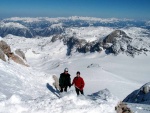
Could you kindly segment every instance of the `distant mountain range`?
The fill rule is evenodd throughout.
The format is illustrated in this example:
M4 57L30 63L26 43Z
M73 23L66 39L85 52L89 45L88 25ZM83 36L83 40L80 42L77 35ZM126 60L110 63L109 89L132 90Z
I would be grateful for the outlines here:
M0 35L1 37L5 37L6 35L10 34L18 36L22 36L27 38L31 38L39 36L44 37L46 37L54 35L58 35L64 33L65 33L66 28L77 27L87 27L91 26L96 27L102 26L103 27L111 27L117 29L129 27L138 27L150 30L150 21L140 20L123 19L119 19L113 18L107 19L88 17L81 17L73 16L75 17L62 18L64 17L58 18L24 18L16 17L4 19L0 20Z

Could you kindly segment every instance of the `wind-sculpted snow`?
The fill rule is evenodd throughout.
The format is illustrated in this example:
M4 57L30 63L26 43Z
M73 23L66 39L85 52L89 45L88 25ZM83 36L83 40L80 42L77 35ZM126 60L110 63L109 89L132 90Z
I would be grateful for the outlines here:
M38 71L31 68L20 67L20 65L16 65L15 63L10 62L10 64L6 63L7 62L0 61L0 86L1 84L0 92L1 96L0 97L0 112L3 113L13 113L11 112L20 113L50 113L48 112L57 113L64 113L62 112L69 113L77 112L84 113L93 113L91 112L97 113L101 112L106 113L115 113L114 108L118 101L117 97L112 96L108 89L102 90L98 92L92 94L88 96L77 96L75 92L75 91L70 90L68 93L64 93L60 94L60 99L55 93L55 89L52 85L53 81L51 76L49 76L44 73ZM49 83L49 86L45 85Z
M48 112L57 113L74 113L78 112L83 113L105 113L115 113L114 106L115 105L117 104L117 99L116 99L112 97L108 97L110 98L106 100L99 97L98 97L93 100L88 96L78 96L78 98L74 91L66 94L63 94L63 97L59 98L57 98L53 96L47 95L33 99L26 101L22 101L20 96L16 95L12 95L8 100L1 102L0 103L0 107L2 107L2 110L1 108L0 112L5 112L10 113L14 112L19 113L41 113L50 113ZM104 95L106 96L105 98L110 95ZM101 95L100 93L99 95Z

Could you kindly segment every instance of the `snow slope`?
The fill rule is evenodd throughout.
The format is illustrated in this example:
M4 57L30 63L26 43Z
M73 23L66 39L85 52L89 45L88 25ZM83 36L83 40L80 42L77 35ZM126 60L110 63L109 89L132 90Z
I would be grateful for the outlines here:
M115 29L108 27L79 27L81 28L75 27L71 27L73 28L67 28L65 31L65 33L69 36L70 36L74 35L80 39L84 39L89 42L94 41L100 38L104 38L105 37L113 31Z
M25 52L27 61L31 67L24 67L18 64L11 62L4 62L0 60L0 85L3 87L0 87L0 108L0 112L5 113L10 113L14 112L19 113L47 113L51 112L56 113L72 113L76 112L87 113L115 113L114 108L118 101L123 99L130 93L144 84L150 81L149 77L150 69L149 71L150 61L150 54L137 56L134 58L127 56L124 54L120 54L117 56L112 55L114 54L107 55L104 50L100 53L92 53L80 54L76 52L71 56L66 56L67 51L67 47L63 43L63 41L59 40L51 42L52 37L44 37L28 39L23 37L19 37L11 35L7 35L3 40L9 44L13 50L11 51L15 51L15 49L20 49ZM57 92L52 85L53 82L52 75L56 75L58 77L63 71L65 67L69 67L69 71L72 80L74 78L77 71L81 71L81 75L85 81L85 89L84 87L85 96L77 97L74 91L74 89L72 86L67 94L63 94L61 99ZM93 36L93 33L88 35ZM84 32L81 38L83 38Z
M56 113L64 113L62 112L68 113L80 111L82 113L86 112L87 113L97 112L98 113L99 111L105 113L114 113L114 107L117 103L117 99L111 95L109 91L108 90L104 90L96 93L97 94L97 98L92 96L85 96L77 97L74 91L71 91L67 94L63 94L63 98L58 98L55 93L55 89L53 89L52 85L53 81L51 77L51 75L46 75L36 70L36 71L31 68L26 68L22 66L16 64L12 62L13 63L6 63L2 61L0 61L0 83L1 87L0 91L1 95L0 102L0 112L3 113L47 113L51 112Z

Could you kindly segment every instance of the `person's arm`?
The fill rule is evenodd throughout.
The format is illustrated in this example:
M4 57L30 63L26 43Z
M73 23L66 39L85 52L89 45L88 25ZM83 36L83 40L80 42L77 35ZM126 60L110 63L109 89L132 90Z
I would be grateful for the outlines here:
M71 76L70 78L71 74L69 77L69 82L71 87Z
M75 78L74 77L72 84L71 84L72 86L75 82Z
M80 89L83 90L85 83L82 77L81 80L81 85Z

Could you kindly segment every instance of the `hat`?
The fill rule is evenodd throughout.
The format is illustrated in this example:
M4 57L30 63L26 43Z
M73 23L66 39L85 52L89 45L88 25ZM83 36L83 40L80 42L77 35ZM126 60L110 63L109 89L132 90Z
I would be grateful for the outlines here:
M76 74L79 74L80 76L80 72L78 70Z
M65 67L64 72L68 72L68 68L66 68Z

